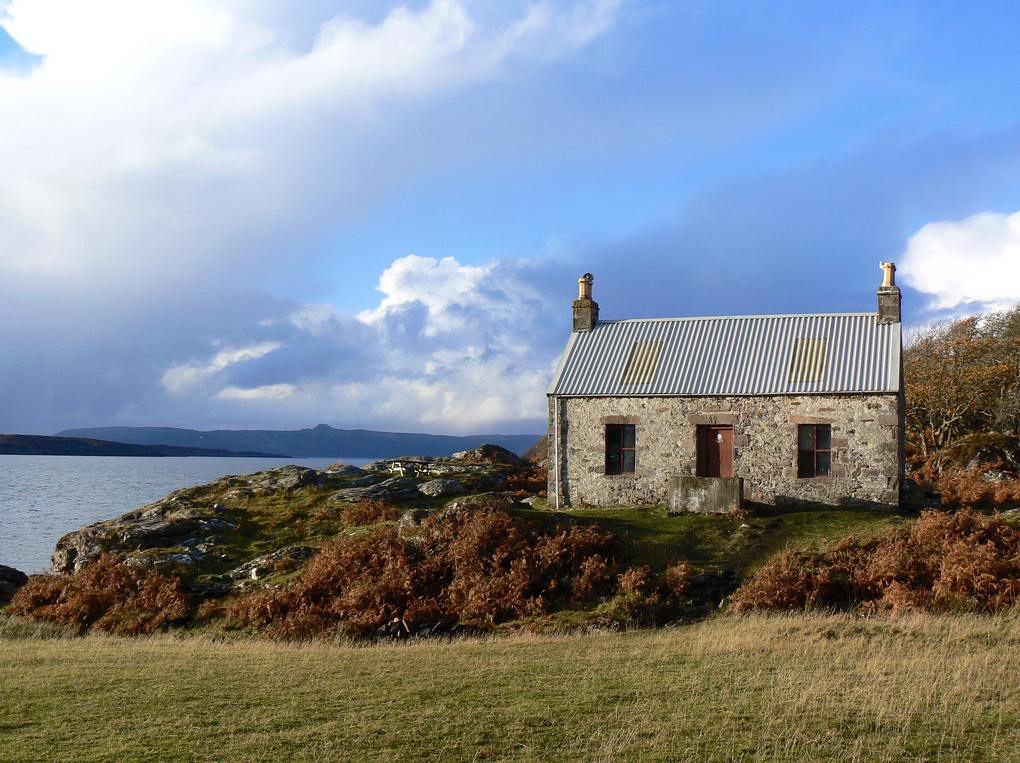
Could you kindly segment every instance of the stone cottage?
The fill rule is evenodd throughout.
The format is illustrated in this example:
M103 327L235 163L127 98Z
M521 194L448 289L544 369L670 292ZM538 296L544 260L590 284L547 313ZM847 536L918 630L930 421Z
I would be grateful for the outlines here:
M590 273L579 279L580 295L573 305L573 330L549 388L549 500L556 505L612 506L667 502L677 510L726 511L748 502L778 505L802 503L896 509L904 476L904 423L900 291L894 282L894 264L882 263L885 274L875 313L711 317L599 321Z

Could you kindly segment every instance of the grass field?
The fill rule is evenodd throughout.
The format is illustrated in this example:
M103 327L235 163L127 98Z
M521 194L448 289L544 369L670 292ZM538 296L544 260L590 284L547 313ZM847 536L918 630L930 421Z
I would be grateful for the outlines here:
M372 760L443 761L953 761L1017 760L1020 756L1020 624L1018 617L916 616L890 621L819 615L763 617L722 616L683 628L628 633L524 637L359 647L344 645L288 645L262 641L217 642L203 637L49 639L1 622L0 659L0 759L7 761L349 761Z

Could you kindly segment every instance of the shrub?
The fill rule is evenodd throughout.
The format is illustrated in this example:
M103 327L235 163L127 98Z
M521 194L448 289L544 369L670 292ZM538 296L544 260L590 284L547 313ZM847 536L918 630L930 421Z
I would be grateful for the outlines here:
M942 496L943 507L949 509L967 508L972 509L991 509L1020 504L1020 480L1012 479L994 479L992 474L1000 471L1006 465L1001 461L991 461L969 468L954 466L936 466L932 458L918 467L912 476L919 481L928 481Z
M530 495L546 496L548 480L548 470L541 467L533 467L509 476L501 489L512 494L516 497L522 497Z
M569 601L578 602L600 595L612 595L618 588L615 538L592 526L544 529L511 515L504 508L472 504L429 516L416 539L402 539L392 527L380 527L364 534L338 539L323 546L291 588L280 591L259 591L230 599L226 614L237 624L265 628L269 634L285 638L308 638L341 631L364 635L398 618L413 626L448 620L486 628L510 619L546 613ZM647 604L676 600L690 576L690 568L683 566L670 571L660 580L644 568L640 573L649 593Z
M599 607L598 612L610 619L635 621L642 624L656 624L675 617L683 612L691 603L688 597L691 587L693 570L687 563L667 569L661 576L654 575L650 566L630 568L618 576L617 595Z
M993 612L1014 605L1020 596L1020 532L997 515L989 518L968 510L953 514L926 510L905 537L894 533L882 540L862 544L851 538L826 552L810 553L788 550L776 556L732 597L735 611L859 607L867 611L886 611L896 614L909 610L960 610Z
M198 608L195 617L197 621L213 619L220 617L225 614L226 611L221 601L216 599L210 599L203 601Z
M400 518L400 510L384 499L365 499L345 507L342 511L341 518L346 525L353 526L372 525L387 521L393 521Z
M107 555L72 575L36 575L16 593L11 605L11 612L70 626L82 633L91 628L112 633L128 635L156 631L187 617L190 609L190 597L182 590L180 578L129 566Z

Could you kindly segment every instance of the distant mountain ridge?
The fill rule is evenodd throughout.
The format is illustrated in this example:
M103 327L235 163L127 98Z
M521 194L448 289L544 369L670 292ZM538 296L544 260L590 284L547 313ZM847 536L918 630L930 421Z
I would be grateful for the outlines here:
M7 434L0 434L0 455L59 455L95 456L170 457L192 456L197 457L286 457L279 454L247 451L238 452L221 449L167 445L161 444L147 445L78 437Z
M490 434L458 436L337 429L321 424L312 429L290 430L220 430L204 431L165 427L103 427L70 429L59 432L57 436L93 438L140 445L160 445L222 449L233 451L260 451L286 454L291 457L360 458L382 458L409 455L440 456L473 449L484 443L499 445L521 456L540 439L540 435L512 435Z

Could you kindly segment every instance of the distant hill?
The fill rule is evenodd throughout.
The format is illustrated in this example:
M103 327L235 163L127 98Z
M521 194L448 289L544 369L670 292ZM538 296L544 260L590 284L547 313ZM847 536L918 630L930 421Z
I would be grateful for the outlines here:
M292 457L361 458L382 458L409 455L439 456L476 448L483 443L495 444L521 455L539 441L539 435L506 435L492 434L457 436L336 429L324 424L311 429L282 431L272 430L224 430L202 431L164 427L107 427L70 429L59 432L58 436L95 438L142 445L162 445L285 453Z
M89 438L75 437L8 434L0 434L0 455L63 455L163 457L167 456L224 457L286 457L276 453L245 451L238 452L222 449L195 447L187 447L159 444L155 445L133 444Z

